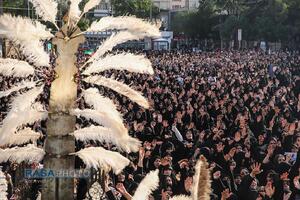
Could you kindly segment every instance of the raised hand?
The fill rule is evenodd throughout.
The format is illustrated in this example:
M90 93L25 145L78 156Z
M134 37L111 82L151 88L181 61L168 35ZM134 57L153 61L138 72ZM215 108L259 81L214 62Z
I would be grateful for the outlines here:
M272 197L275 191L275 187L271 185L273 184L270 182L269 181L265 187L266 196L267 195L270 199Z
M251 167L252 170L251 175L253 177L254 177L262 172L263 171L259 168L261 168L261 164L259 163L254 163Z
M229 198L232 194L229 190L230 189L225 189L222 193L221 200L225 200Z
M295 188L298 188L296 189L300 190L300 186L299 179L300 181L300 176L295 176L297 177L294 177L293 181Z
M127 192L123 184L124 183L119 183L116 185L116 189L122 194L128 193Z
M161 193L161 198L162 196L161 200L167 200L171 197L170 196L168 191L164 191L164 188Z
M219 152L219 153L223 151L225 146L221 143L217 144L216 148L217 146L217 152Z
M251 153L247 148L245 151L245 158L249 158L248 159L251 157Z
M193 183L193 178L191 177L187 177L184 182L184 186L186 191L188 192L191 191Z
M294 135L295 130L296 128L296 124L295 123L291 123L289 126L288 131L289 136L290 135Z
M267 154L269 157L272 156L273 153L275 148L271 145L269 145L267 150Z
M288 180L288 176L289 174L290 173L286 172L280 175L280 179L284 181L284 180Z
M145 150L142 146L139 150L139 159L143 160L142 159L144 158L145 154Z

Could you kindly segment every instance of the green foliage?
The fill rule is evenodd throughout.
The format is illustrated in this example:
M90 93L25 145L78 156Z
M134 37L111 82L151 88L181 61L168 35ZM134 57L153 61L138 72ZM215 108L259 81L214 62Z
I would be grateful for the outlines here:
M150 18L150 13L152 8L152 16L155 17L159 14L159 9L153 5L151 0L112 0L112 5L114 10L114 14L117 16L130 15L134 15L141 18Z
M82 18L78 23L78 28L79 26L80 30L84 31L88 29L90 25L90 20L87 18Z
M237 16L231 15L232 16L228 16L223 23L219 24L220 32L225 40L230 40L234 39L233 36L234 34L237 30L239 26L239 20Z
M211 1L205 1L207 2L203 3L198 12L177 12L171 22L171 26L175 33L184 33L190 37L195 38L199 38L203 39L210 35L214 32L213 27L215 23L214 12L214 8L212 3L211 5Z
M6 13L10 13L14 15L19 15L26 16L28 12L27 9L27 1L21 0L13 0L15 1L9 0L3 0L3 8L4 6L3 12Z
M197 12L193 12L177 13L172 21L172 27L175 33L184 33L190 37L196 37L200 39L209 38L216 36L214 31L218 31L218 35L216 39L221 38L224 40L229 40L236 39L236 33L238 28L243 29L243 39L248 40L285 41L293 39L300 36L300 0L260 0L254 1L240 0L200 0L200 6Z

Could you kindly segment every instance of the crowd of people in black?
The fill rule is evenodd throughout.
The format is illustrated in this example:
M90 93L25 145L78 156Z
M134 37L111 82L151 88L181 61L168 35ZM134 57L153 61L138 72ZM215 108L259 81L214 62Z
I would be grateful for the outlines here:
M148 56L152 62L155 69L155 76L140 75L116 72L107 72L106 76L113 76L117 79L133 85L147 96L152 106L150 110L144 110L124 97L108 91L103 88L99 88L101 92L105 92L118 103L131 135L143 141L143 146L138 154L128 155L132 162L131 166L126 168L119 176L111 181L113 190L125 199L130 199L143 176L151 170L160 169L160 188L153 193L153 199L159 199L166 200L175 195L182 194L189 195L194 172L193 168L200 155L204 155L210 163L212 182L212 188L211 199L243 199L247 200L268 199L300 199L299 187L300 169L300 158L298 154L300 146L300 76L300 55L281 52L268 55L259 51L220 51L197 53L177 52L147 52Z
M104 200L125 199L130 200L142 178L151 170L159 169L160 185L150 198L156 200L169 200L172 196L181 194L190 195L194 172L194 166L200 155L205 156L209 163L212 183L211 199L272 200L295 200L300 199L300 124L300 54L285 52L279 52L268 55L263 52L253 50L237 51L231 50L196 53L175 51L171 52L159 52L153 51L145 53L153 64L155 75L153 76L114 71L105 72L104 75L120 80L140 91L147 97L151 105L150 110L145 110L125 97L103 87L99 87L100 92L114 100L123 116L125 124L129 130L129 134L141 140L143 145L139 152L126 155L132 162L122 173L116 176L112 175L107 178L104 189L106 193ZM85 198L88 188L84 188L85 182L79 181L77 197L81 199ZM114 149L110 144L104 144L105 148ZM85 58L80 56L78 62L84 62ZM83 100L79 102L79 107L84 107ZM87 145L78 143L77 147ZM2 81L1 85L8 84ZM0 101L8 101L4 98ZM88 145L97 145L92 143Z

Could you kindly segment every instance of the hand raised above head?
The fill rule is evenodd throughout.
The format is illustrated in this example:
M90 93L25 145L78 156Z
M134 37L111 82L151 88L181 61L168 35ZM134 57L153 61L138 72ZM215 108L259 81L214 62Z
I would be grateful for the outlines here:
M254 177L262 172L261 168L261 164L259 163L254 163L251 167L252 171L250 175L253 177Z

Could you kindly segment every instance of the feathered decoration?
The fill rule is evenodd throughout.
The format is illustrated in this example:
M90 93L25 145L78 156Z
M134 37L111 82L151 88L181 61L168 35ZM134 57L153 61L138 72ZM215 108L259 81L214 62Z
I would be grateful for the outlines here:
M32 40L34 41L27 41L20 43L21 47L20 48L23 54L25 55L27 60L31 63L38 67L45 66L50 66L50 59L49 54L44 51L43 43L37 40Z
M48 115L46 111L41 110L37 110L43 106L41 104L37 104L33 106L33 108L28 108L22 111L16 112L10 112L8 116L3 120L3 124L0 129L0 146L5 145L7 144L10 139L10 138L18 129L20 127L27 124L32 124L37 121L40 121L46 119ZM39 108L34 108L36 107L38 107Z
M93 60L98 60L107 52L112 50L113 48L114 47L125 42L132 40L137 40L142 38L141 36L137 34L133 34L127 31L124 31L114 34L103 42L99 47L92 57L86 62L89 63L95 61Z
M103 86L109 88L114 91L127 97L141 106L147 109L149 108L149 104L147 100L138 92L134 90L127 85L110 78L106 78L101 76L92 76L94 77L89 77L84 79L84 81L90 83Z
M40 40L51 39L54 36L50 32L45 30L47 27L38 22L35 22L29 19L20 17L14 17L8 14L5 14L0 17L0 26L1 32L3 36L11 40L16 44L19 45L22 52L26 57L27 60L37 66L49 66L49 56L44 50L44 48Z
M41 195L42 197L41 192L38 192L38 196L37 196L36 200L42 200Z
M57 7L58 3L53 0L29 0L33 5L35 8L37 15L39 15L44 21L48 21L53 23L56 27L56 19L57 11Z
M32 89L23 93L24 94L19 94L18 96L14 98L13 102L11 104L11 111L9 112L16 111L23 111L32 105L32 104L35 100L43 91L44 86L40 86L42 87L35 87Z
M81 12L79 8L79 5L82 0L72 0L69 2L71 2L69 11L69 15L70 21L74 22L75 21L79 20L79 19Z
M84 118L92 120L98 124L101 125L105 126L106 128L110 128L114 133L121 137L121 136L125 136L128 135L128 131L125 126L121 123L119 122L108 114L106 113L102 113L96 110L86 109L83 110L77 109L74 110L70 113L78 117L84 117Z
M7 193L8 195L7 191L8 189L7 180L5 175L2 171L0 167L0 199L3 200L7 200Z
M82 14L86 13L91 9L98 5L99 5L102 0L89 0L85 5L84 9Z
M100 112L107 113L105 114L109 115L115 120L119 123L123 123L122 115L120 114L112 100L111 100L108 98L104 97L100 94L96 88L90 88L84 91L83 92L83 96L87 104L94 107L94 109Z
M35 122L35 121L42 120L46 118L47 118L47 112L45 112L42 105L38 103L36 103L33 107L32 105L35 100L38 96L43 90L43 85L42 87L34 88L22 94L17 96L13 101L11 105L11 109L4 120L2 121L2 125L0 128L0 146L7 143L9 139L9 138L13 133L17 131L17 128L23 125L27 124L31 124Z
M158 170L153 171L149 172L146 176L141 182L138 187L133 197L132 196L132 200L148 200L150 194L155 190L156 190L159 185L159 181Z
M159 30L160 24L156 25L148 22L144 20L137 18L133 16L123 16L115 17L107 16L109 17L104 17L102 18L98 21L93 22L90 27L87 31L92 32L101 32L109 30L126 30L134 34L138 33L142 33L147 34L148 37L160 37L160 33Z
M43 158L45 154L45 151L42 149L37 147L32 144L28 144L27 146L23 147L18 147L3 149L5 150L0 149L0 163L9 161L12 162L20 163L24 161L30 164L32 163L36 163L40 162Z
M108 128L97 126L92 125L92 126L85 128L80 129L73 132L72 135L74 135L75 139L78 140L85 142L92 140L95 141L103 142L112 143L112 140L116 139L112 136L112 131Z
M101 125L105 126L103 121L104 119L103 120L103 116L102 114L95 110L89 109L79 110L81 109L75 109L73 110L72 110L70 114L74 115L78 117L82 117L88 119L88 120L92 120L98 124Z
M186 196L182 195L177 195L179 196L175 196L168 200L192 200L191 197Z
M31 142L35 142L43 135L40 133L36 132L29 128L24 128L11 136L8 143L6 144L11 145L20 145L28 143L31 141Z
M91 88L84 91L83 94L86 104L93 106L95 110L91 110L87 109L83 110L76 109L72 112L77 116L81 116L85 118L90 119L101 125L106 126L104 127L109 128L104 131L105 133L111 132L107 135L101 134L104 129L94 127L89 128L91 129L86 129L83 131L89 131L91 137L96 137L99 141L103 140L107 142L111 142L116 145L119 149L128 153L131 152L137 152L141 144L139 140L133 138L128 135L128 131L124 125L122 117L111 100L100 95L97 89ZM91 131L96 131L99 133L91 133Z
M127 158L124 157L120 154L119 153L106 150L101 147L90 147L83 149L75 153L69 154L72 155L76 155L82 159L82 160L85 164L87 168L93 168L97 169L101 168L108 169L111 167L115 174L119 174L130 162Z
M29 82L22 82L9 89L5 91L0 91L0 98L9 96L12 93L18 91L22 89L29 88L29 89L35 87L35 85L36 83L31 81Z
M82 142L95 141L110 143L111 143L117 146L119 150L124 151L128 153L132 152L136 152L138 151L140 146L141 146L141 142L138 140L129 136L118 136L120 135L114 133L111 129L99 126L93 126L92 124L92 126L85 128L80 129L75 131L73 134L76 139L82 141Z
M195 174L193 178L192 195L192 199L195 200L200 200L198 199L205 200L209 200L210 198L211 189L210 174L208 167L208 164L205 158L206 157L201 156L195 167Z
M9 58L5 59L0 58L0 73L1 75L9 77L9 76L18 77L26 77L34 74L34 68L30 65L27 62Z
M38 40L45 40L54 37L50 32L46 30L46 26L37 21L34 21L28 18L24 18L19 16L13 16L9 14L4 14L0 16L0 30L1 30L0 34L13 41L17 40L21 42L25 41Z
M120 70L126 70L130 72L148 74L154 74L154 73L151 62L144 56L142 55L136 55L129 53L124 53L120 54L114 55L109 55L102 59L94 61L83 73L83 74L88 75L92 73L96 73L111 69Z

